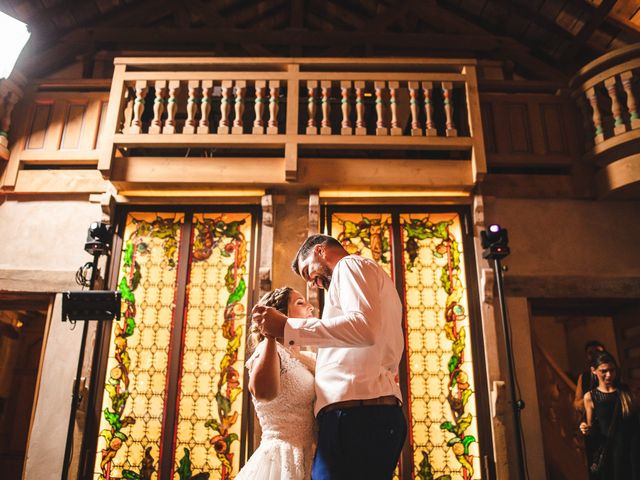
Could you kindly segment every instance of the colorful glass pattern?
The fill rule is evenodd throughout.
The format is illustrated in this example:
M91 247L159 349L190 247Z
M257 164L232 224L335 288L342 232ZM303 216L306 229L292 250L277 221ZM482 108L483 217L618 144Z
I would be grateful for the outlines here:
M339 212L331 215L332 234L351 252L375 259L390 273L394 248L402 248L403 263L399 274L403 280L409 378L403 378L409 393L410 434L413 451L413 470L409 477L423 480L452 479L468 480L481 478L477 434L477 421L474 390L471 343L465 273L463 263L462 235L460 217L457 213L403 214L398 217L402 246L394 246L391 241L391 215L370 213L357 214ZM378 240L379 232L388 232ZM375 252L370 245L380 245Z
M176 267L183 214L165 213L136 213L129 215L126 221L119 285L122 296L121 320L114 323L111 340L95 468L96 478L108 480L115 478L156 478L156 474L165 402L165 394L171 326L173 319L177 274Z
M437 478L447 475L452 479L481 479L477 438L477 423L474 393L470 330L465 275L462 261L463 257L460 217L456 214L407 215L400 217L404 251L405 306L408 349L410 406L412 443L414 451L414 468L417 478Z
M241 385L244 361L244 330L247 309L248 253L251 248L251 218L248 214L229 213L195 214L194 222L186 315L175 457L178 464L174 476L176 480L188 479L200 472L210 472L212 477L224 480L232 477L232 473L239 471L239 444L243 389Z
M335 232L335 237L350 254L355 254L373 259L379 263L388 274L392 275L391 266L391 215L382 213L364 214L341 213L332 215L332 232Z

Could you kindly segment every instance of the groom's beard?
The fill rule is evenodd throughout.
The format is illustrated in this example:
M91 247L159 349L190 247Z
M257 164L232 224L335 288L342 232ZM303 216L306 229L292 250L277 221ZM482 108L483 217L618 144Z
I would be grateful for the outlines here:
M316 280L320 280L323 289L328 290L331 282L332 276L332 270L327 266L322 266L322 270L321 268L319 275L316 278Z

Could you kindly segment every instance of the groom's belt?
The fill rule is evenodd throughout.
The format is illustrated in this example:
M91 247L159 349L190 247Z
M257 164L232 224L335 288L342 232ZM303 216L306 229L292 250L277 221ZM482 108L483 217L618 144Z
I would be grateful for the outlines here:
M399 399L393 395L389 395L371 399L355 400L350 400L332 403L322 408L318 413L319 415L340 409L345 409L366 406L399 406L401 403Z

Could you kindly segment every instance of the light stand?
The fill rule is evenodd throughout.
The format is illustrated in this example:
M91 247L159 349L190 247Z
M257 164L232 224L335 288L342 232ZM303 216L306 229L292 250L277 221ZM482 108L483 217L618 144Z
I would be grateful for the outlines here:
M500 260L509 255L508 238L507 230L502 228L498 225L494 224L489 226L488 231L481 231L481 241L483 249L483 258L493 260L493 268L495 274L503 328L510 388L514 418L514 425L516 440L516 449L518 465L518 479L523 480L527 478L526 474L525 453L522 437L521 413L525 406L524 401L520 399L516 386L515 367L513 357L511 331L508 319L503 284L503 268Z
M72 457L73 437L77 410L82 398L80 388L85 346L88 334L88 321L92 320L103 321L120 317L120 291L98 291L94 290L97 277L99 257L103 255L108 255L113 234L109 226L100 222L95 222L90 225L84 250L93 255L93 261L79 269L78 276L83 287L88 287L90 291L70 292L64 292L62 299L62 321L82 321L83 325L78 362L72 392L72 400L69 419L61 479L67 480ZM91 275L88 281L83 277L84 269L90 265Z

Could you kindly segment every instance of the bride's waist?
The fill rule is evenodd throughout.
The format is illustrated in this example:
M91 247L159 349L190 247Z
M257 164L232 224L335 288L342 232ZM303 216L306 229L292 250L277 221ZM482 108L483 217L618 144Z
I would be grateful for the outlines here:
M315 438L315 430L314 425L309 425L308 427L304 428L297 427L295 431L288 431L285 429L263 429L261 440L263 442L267 440L277 440L300 445L311 444Z

